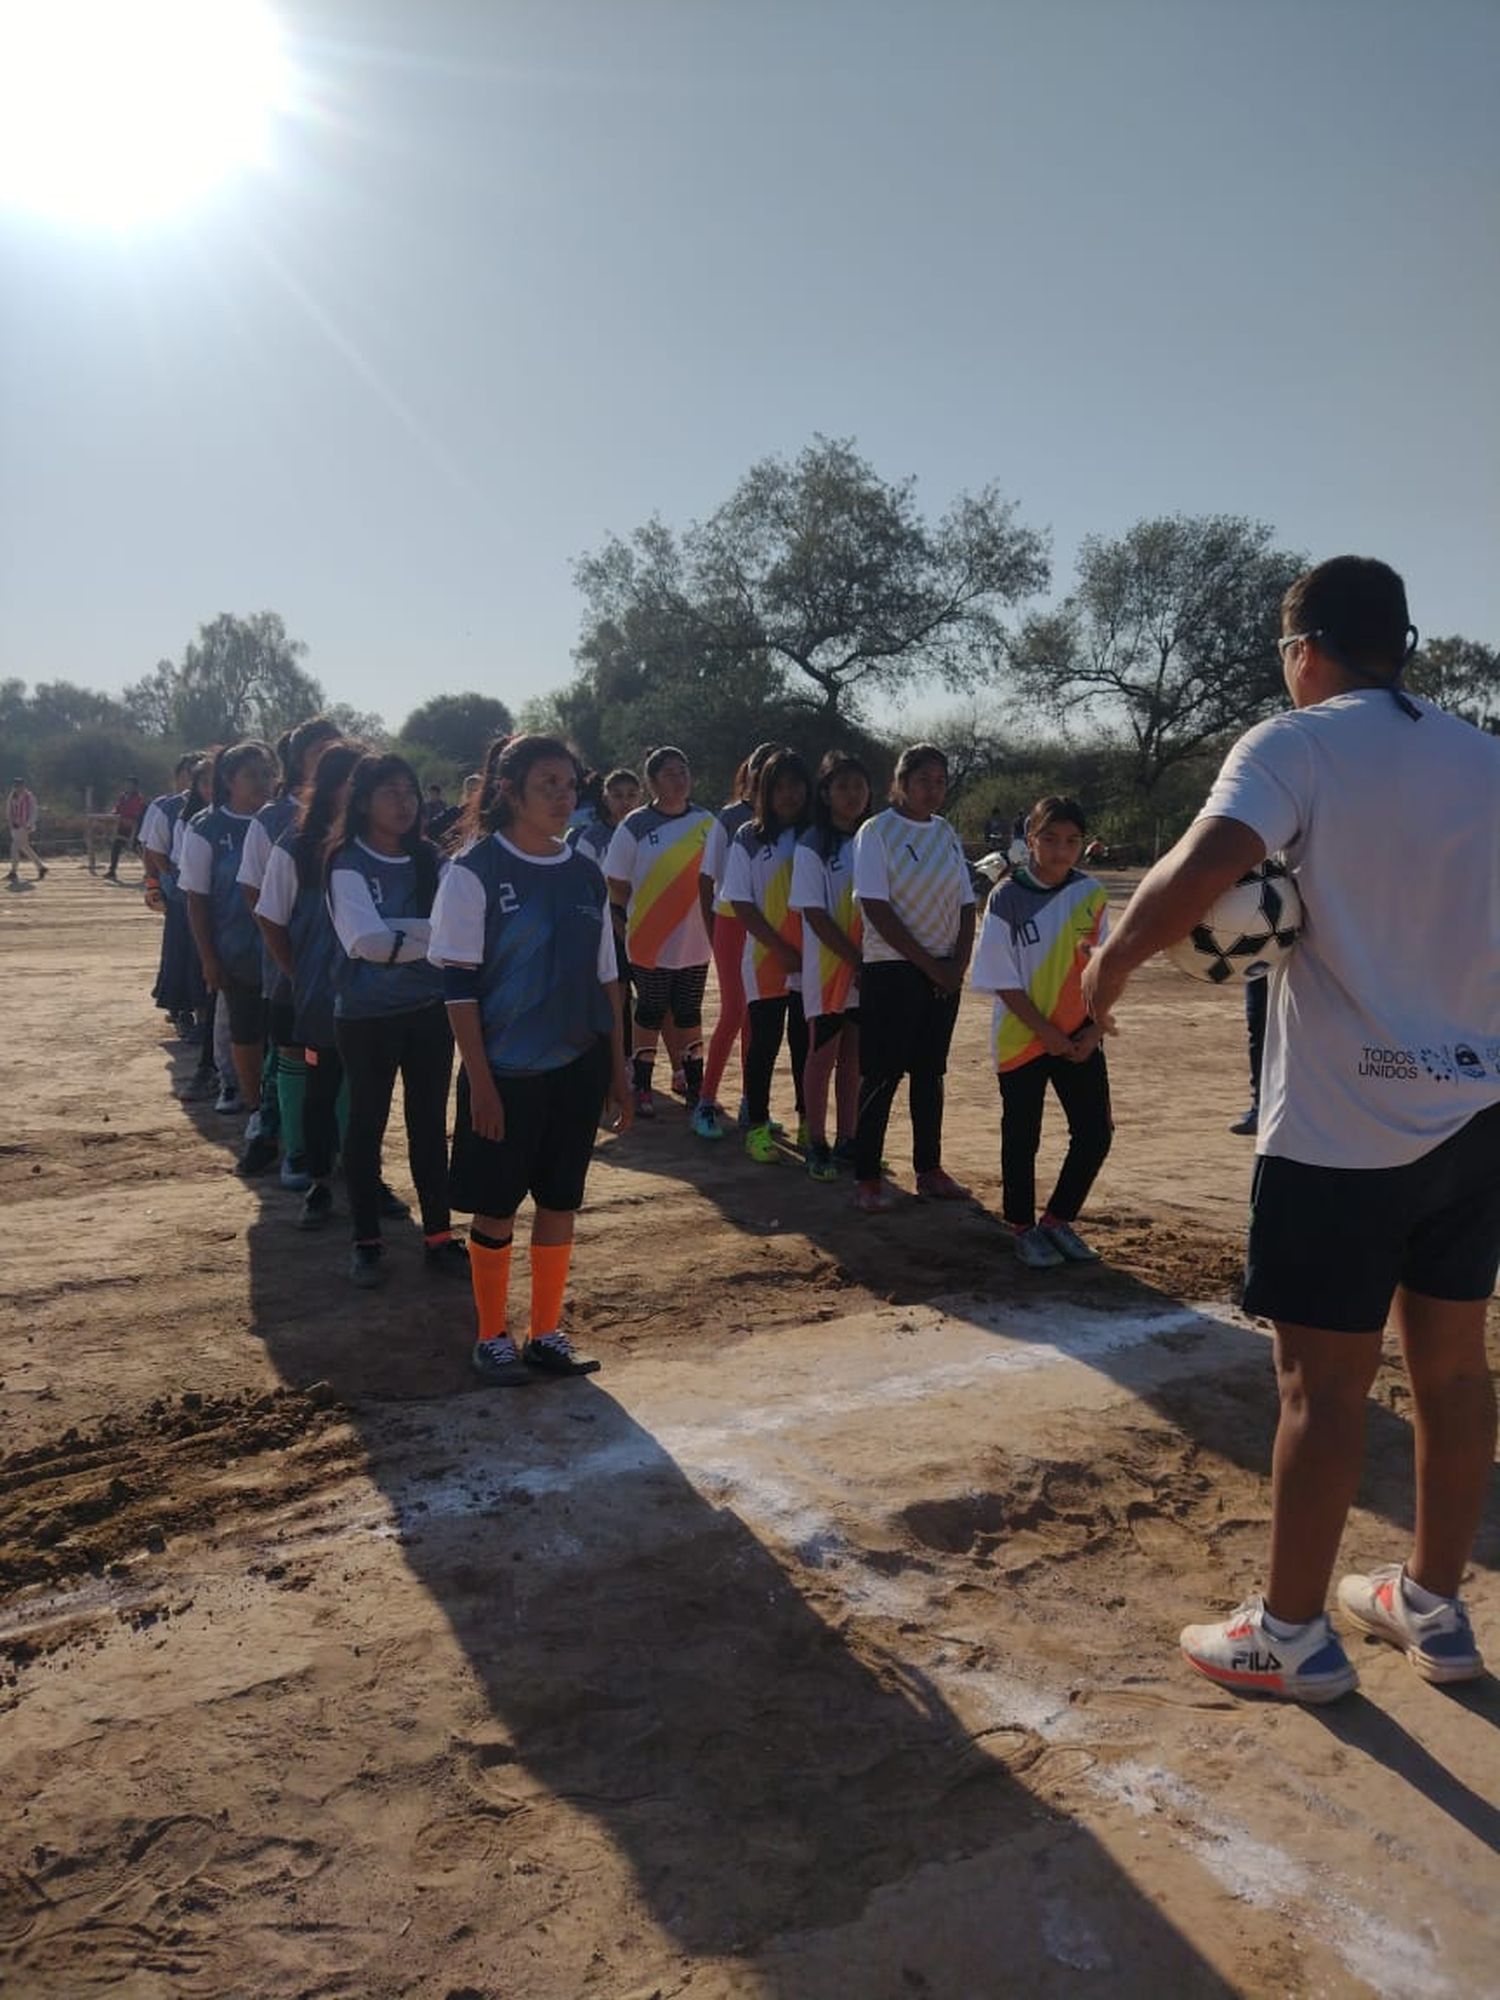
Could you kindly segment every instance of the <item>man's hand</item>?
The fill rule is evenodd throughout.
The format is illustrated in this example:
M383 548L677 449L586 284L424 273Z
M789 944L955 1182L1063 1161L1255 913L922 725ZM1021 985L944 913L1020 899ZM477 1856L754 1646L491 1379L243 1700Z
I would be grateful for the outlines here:
M1114 1034L1117 1030L1113 1017L1113 1007L1123 992L1128 979L1128 973L1114 967L1109 942L1104 945L1090 957L1082 972L1081 989L1082 998L1097 1033Z

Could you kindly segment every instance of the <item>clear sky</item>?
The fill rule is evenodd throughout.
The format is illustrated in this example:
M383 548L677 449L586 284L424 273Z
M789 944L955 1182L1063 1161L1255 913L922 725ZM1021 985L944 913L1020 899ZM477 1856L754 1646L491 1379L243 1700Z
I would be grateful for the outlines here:
M514 703L567 679L579 621L572 558L655 511L677 525L711 510L756 457L850 435L885 476L913 475L930 510L991 479L1052 537L1059 592L1080 539L1158 512L1239 512L1270 521L1286 547L1379 554L1404 570L1418 626L1500 642L1500 7L1495 0L379 0L278 0L298 86L266 161L173 220L121 235L0 213L0 674L120 688L222 611L279 610L332 697L399 718L431 692L476 686Z

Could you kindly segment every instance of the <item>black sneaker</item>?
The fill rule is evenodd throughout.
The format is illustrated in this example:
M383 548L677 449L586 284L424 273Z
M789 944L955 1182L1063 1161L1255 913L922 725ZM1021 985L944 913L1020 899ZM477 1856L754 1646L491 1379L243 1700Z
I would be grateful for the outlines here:
M314 1183L306 1193L298 1218L297 1226L301 1229L310 1231L322 1229L331 1217L333 1210L333 1199L330 1186L323 1183Z
M855 1166L856 1146L854 1139L839 1140L832 1150L832 1155L835 1165L841 1170L853 1172Z
M554 1331L543 1336L528 1339L521 1351L521 1359L528 1366L539 1372L559 1376L580 1376L598 1372L601 1365L597 1359L579 1357L574 1352L568 1337L560 1331Z
M280 1148L276 1140L258 1134L250 1139L236 1164L236 1171L241 1177L254 1178L268 1171L279 1160Z
M360 1288L371 1289L380 1287L385 1282L385 1272L383 1266L383 1246L379 1244L357 1244L352 1247L349 1266L349 1276L351 1283Z
M470 1274L469 1258L466 1243L452 1236L438 1245L424 1245L424 1265L428 1272L457 1277L467 1281Z
M383 1219L398 1220L409 1220L411 1213L409 1205L398 1196L387 1184L381 1181L379 1193L379 1213Z
M509 1336L502 1335L475 1343L471 1353L471 1366L486 1384L505 1387L528 1385L533 1378Z

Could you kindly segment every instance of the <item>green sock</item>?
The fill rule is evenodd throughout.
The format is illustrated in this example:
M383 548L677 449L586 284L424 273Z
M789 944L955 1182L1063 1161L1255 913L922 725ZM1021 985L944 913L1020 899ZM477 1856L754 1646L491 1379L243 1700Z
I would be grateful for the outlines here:
M301 1050L284 1047L279 1050L276 1084L284 1152L290 1157L300 1157L305 1153L304 1108L307 1079L307 1069Z
M261 1079L261 1132L264 1137L279 1140L281 1128L278 1087L278 1046L268 1039L264 1049Z

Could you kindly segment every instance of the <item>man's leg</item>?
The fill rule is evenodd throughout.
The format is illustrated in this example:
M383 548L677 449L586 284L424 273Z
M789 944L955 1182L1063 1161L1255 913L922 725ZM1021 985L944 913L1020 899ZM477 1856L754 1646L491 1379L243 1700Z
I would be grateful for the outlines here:
M1457 1597L1493 1475L1497 1427L1495 1394L1485 1352L1486 1301L1443 1301L1402 1288L1397 1293L1394 1315L1413 1391L1416 1473L1416 1535L1406 1574L1421 1587L1443 1597Z
M1266 1609L1277 1620L1300 1625L1324 1611L1332 1568L1362 1467L1367 1397L1381 1358L1381 1329L1352 1334L1279 1322L1275 1325L1275 1360L1280 1398L1280 1414L1273 1456L1270 1573L1265 1597Z

